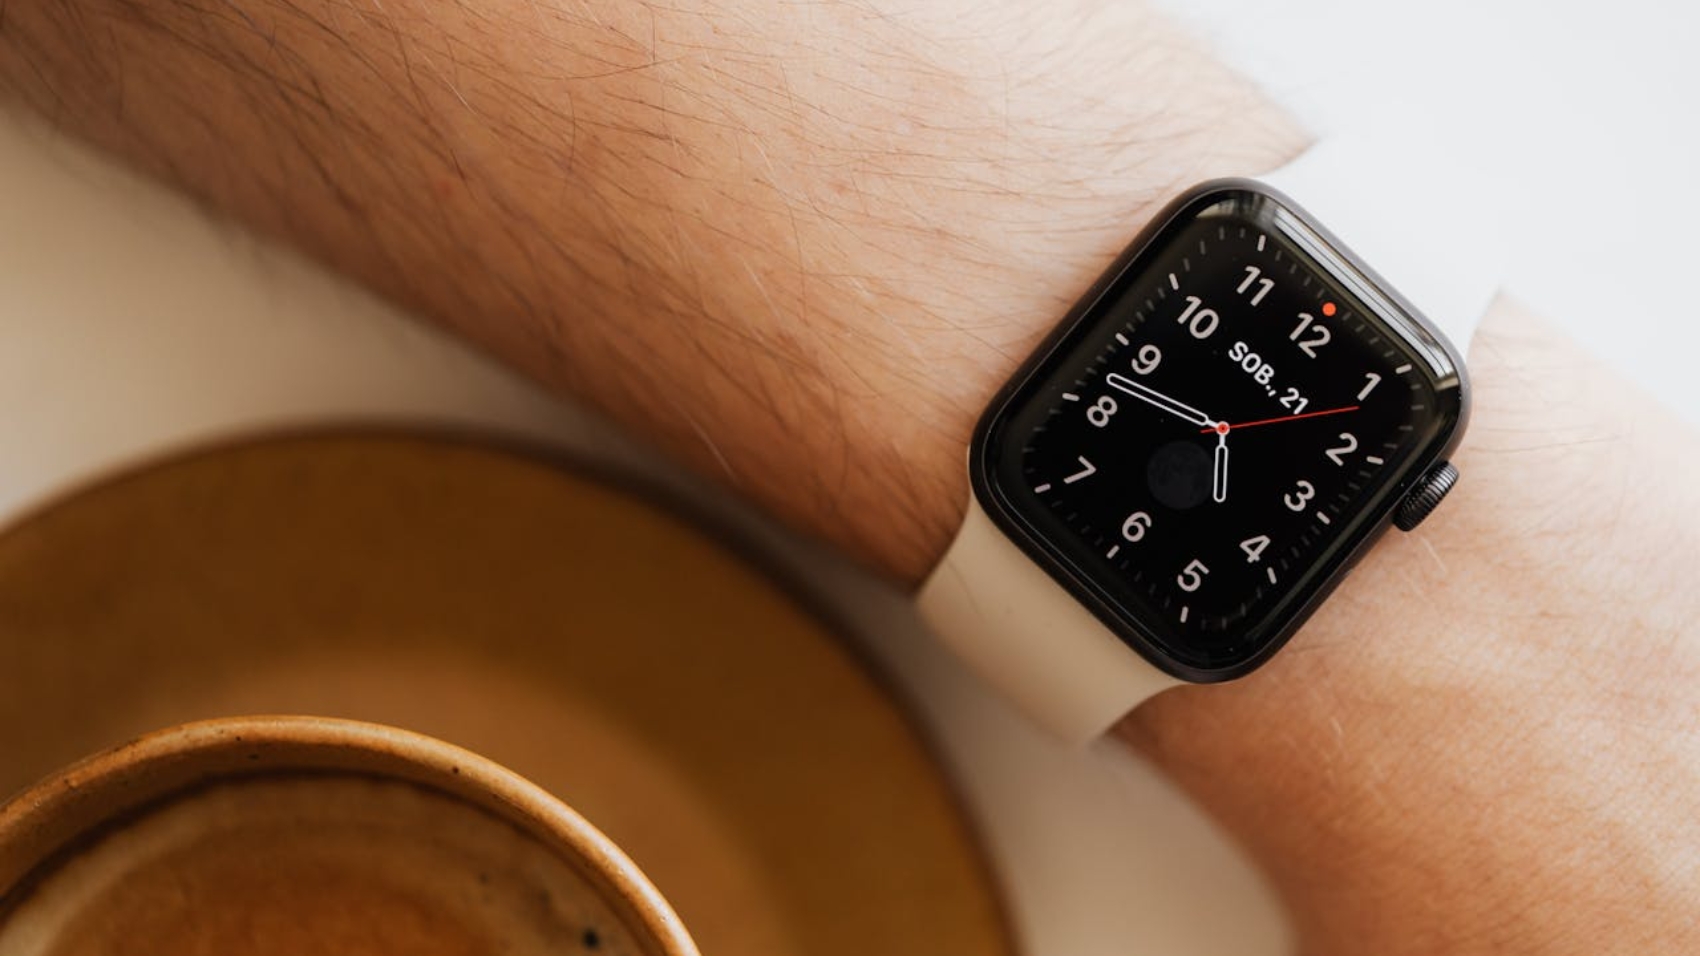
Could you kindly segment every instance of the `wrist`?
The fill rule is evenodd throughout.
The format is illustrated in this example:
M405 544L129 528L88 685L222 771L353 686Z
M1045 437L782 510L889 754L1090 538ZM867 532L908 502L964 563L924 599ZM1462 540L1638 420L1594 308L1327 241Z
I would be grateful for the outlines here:
M1463 478L1439 511L1412 534L1391 533L1269 665L1235 684L1175 689L1145 704L1116 731L1166 770L1262 862L1287 897L1309 951L1445 952L1499 948L1548 953L1602 925L1630 924L1638 911L1684 912L1693 882L1650 880L1645 861L1700 842L1694 827L1671 831L1670 820L1690 820L1700 739L1670 732L1672 715L1700 713L1700 645L1685 636L1697 611L1688 565L1671 556L1700 553L1700 493L1682 480L1700 466L1689 433L1546 327L1502 302L1487 317L1471 351L1474 407L1469 433L1455 457ZM1679 867L1700 865L1686 852Z
M806 526L839 542L904 583L917 584L933 566L960 524L968 493L964 455L974 423L995 392L1146 222L1182 188L1212 176L1253 174L1279 166L1303 147L1304 137L1277 108L1198 50L1178 29L1141 8L1109 8L1092 17L1052 6L1007 17L980 7L921 27L934 54L919 83L879 106L877 126L905 131L879 146L879 161L853 178L859 204L856 243L810 266L874 280L842 284L804 276L811 319L858 342L821 372L835 405L834 432L813 435L818 460L856 463L834 474L827 513L788 500L797 488L756 491ZM860 146L837 141L844 124L804 117L811 133L852 154ZM806 231L843 228L828 211L791 209ZM825 168L806 188L830 192L847 187Z
M675 407L639 409L641 429L670 435L674 446L790 522L835 543L906 585L916 585L939 559L961 521L968 492L964 456L975 421L998 388L1146 222L1177 190L1210 176L1253 173L1278 166L1302 147L1303 138L1278 109L1195 47L1180 30L1141 6L963 5L960 10L923 5L866 18L859 8L819 7L806 25L777 21L760 48L763 72L778 92L752 103L718 88L721 110L707 127L674 117L642 133L648 143L672 139L664 157L738 157L715 168L670 168L656 191L672 209L701 208L703 195L726 191L727 206L707 219L677 217L638 245L678 243L701 257L694 271L713 278L714 290L664 309L704 332L705 352L734 355L724 376L711 364L696 396L699 419L682 423ZM864 57L821 56L820 43L884 51L874 70ZM727 121L741 129L745 144L694 145L723 137ZM619 154L651 148L610 141L601 148ZM734 332L720 343L708 341L721 326ZM737 221L729 237L714 220Z

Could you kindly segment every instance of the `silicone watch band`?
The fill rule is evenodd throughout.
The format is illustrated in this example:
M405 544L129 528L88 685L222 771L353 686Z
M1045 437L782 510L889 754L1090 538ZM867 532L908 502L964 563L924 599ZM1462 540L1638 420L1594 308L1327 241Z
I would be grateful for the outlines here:
M999 529L971 493L964 525L917 597L922 619L968 664L1046 730L1072 744L1082 744L1101 734L1140 702L1181 681L1159 670L1118 638ZM1468 178L1437 173L1451 165L1422 158L1412 150L1391 150L1357 139L1324 140L1278 171L1258 178L1298 202L1398 290L1463 352L1497 287L1501 269L1492 224L1484 225L1488 203L1460 198L1458 190L1470 188ZM1467 215L1446 212L1463 208Z

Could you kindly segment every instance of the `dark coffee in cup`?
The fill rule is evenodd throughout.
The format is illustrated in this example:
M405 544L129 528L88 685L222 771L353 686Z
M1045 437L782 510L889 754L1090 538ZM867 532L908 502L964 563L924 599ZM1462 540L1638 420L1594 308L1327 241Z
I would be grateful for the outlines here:
M134 956L146 954L241 956L626 956L695 953L671 913L607 839L529 783L463 750L389 728L301 718L255 718L168 731L95 759L31 790L0 810L0 858L15 875L0 871L0 956ZM28 847L40 857L25 869L17 864Z

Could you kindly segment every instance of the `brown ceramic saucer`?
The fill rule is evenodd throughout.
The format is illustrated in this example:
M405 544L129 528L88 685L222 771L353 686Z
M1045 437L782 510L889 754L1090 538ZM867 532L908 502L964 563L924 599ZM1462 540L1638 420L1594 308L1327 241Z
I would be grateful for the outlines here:
M0 536L0 796L74 760L148 730L191 720L246 713L301 713L369 720L408 728L473 749L530 778L574 806L625 850L673 904L706 955L1002 956L1011 950L991 881L959 804L904 715L830 632L760 572L666 510L538 459L457 441L399 437L344 436L279 439L212 451L117 478L39 511Z

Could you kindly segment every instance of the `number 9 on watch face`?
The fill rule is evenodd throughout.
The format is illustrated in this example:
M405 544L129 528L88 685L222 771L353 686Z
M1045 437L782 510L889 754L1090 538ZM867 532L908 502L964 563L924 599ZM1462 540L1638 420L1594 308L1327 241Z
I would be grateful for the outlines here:
M1254 182L1220 181L1196 189L1165 210L995 401L978 428L970 467L976 493L995 523L1138 652L1169 673L1194 681L1226 680L1249 671L1280 646L1377 533L1404 492L1457 441L1465 413L1465 388L1459 358L1385 284L1293 205Z

